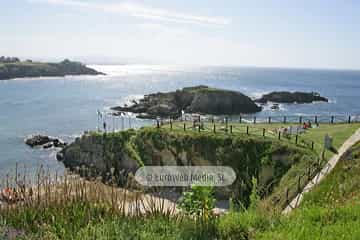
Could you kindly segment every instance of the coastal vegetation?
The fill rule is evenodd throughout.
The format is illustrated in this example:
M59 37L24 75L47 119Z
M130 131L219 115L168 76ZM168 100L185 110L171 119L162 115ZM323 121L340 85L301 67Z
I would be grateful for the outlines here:
M59 63L54 63L36 62L29 60L21 61L17 58L10 58L2 57L0 60L0 80L10 79L14 78L33 77L55 77L69 75L97 75L104 74L88 67L81 63L72 61L66 59Z
M358 169L360 160L360 144L355 145L343 158L332 173L311 192L307 194L300 208L285 217L279 213L284 206L284 199L278 200L275 196L284 196L285 188L292 188L299 175L307 171L309 163L321 155L324 132L332 135L336 149L358 128L360 124L322 124L317 128L310 129L301 135L302 140L314 141L314 147L295 142L294 138L281 137L280 140L270 132L289 125L273 124L261 124L251 125L247 135L245 124L236 124L227 130L225 124L217 124L214 131L211 127L198 128L190 126L184 130L183 123L172 124L168 123L158 128L151 127L114 133L90 133L81 137L64 149L64 162L69 156L78 157L82 154L94 160L95 151L100 151L99 157L103 155L109 160L103 167L108 174L92 175L95 162L73 162L71 175L66 175L57 181L51 176L40 174L30 197L30 190L26 188L23 200L11 205L1 205L0 213L0 236L15 236L19 239L340 239L353 239L359 236L359 185ZM183 197L177 208L163 197L159 197L159 189L141 189L128 185L119 188L116 174L120 165L113 164L126 155L125 159L133 158L137 166L149 164L188 164L179 156L166 163L170 151L191 153L186 159L197 165L216 164L221 159L220 164L230 164L242 178L246 179L242 194L229 196L230 207L226 215L217 215L212 211L214 201L218 198L216 189L209 188L193 187L182 192ZM263 186L266 186L265 175L275 180L274 186L266 193ZM238 185L232 192L238 191L244 186ZM326 153L324 162L332 155ZM242 164L250 166L245 172ZM279 164L285 160L292 164ZM17 175L17 180L22 179L22 175Z

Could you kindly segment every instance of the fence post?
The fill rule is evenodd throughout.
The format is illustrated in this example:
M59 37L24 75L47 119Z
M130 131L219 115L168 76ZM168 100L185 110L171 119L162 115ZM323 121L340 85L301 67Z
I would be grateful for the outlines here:
M311 148L313 151L314 149L314 141L312 141Z
M254 116L254 118L253 123L256 124L256 116Z
M249 136L249 126L247 126L246 128L246 132Z
M186 130L186 124L185 122L183 126L184 130L185 132Z
M298 143L298 135L296 135L295 142L297 145Z
M315 124L318 124L318 118L316 114L315 119Z
M289 188L286 188L286 200L287 206L290 202L289 201Z
M299 123L302 124L302 116L300 116L299 119Z
M349 125L351 122L351 116L349 114L348 121Z
M214 117L212 117L212 123L214 123Z
M267 129L263 128L263 137L265 137L265 134L266 130Z
M230 125L230 133L232 134L233 127L234 126Z
M157 121L157 128L160 128L160 125L159 120L155 120Z
M199 123L198 130L199 133L201 131L201 127Z
M242 123L242 115L240 113L239 119L239 123Z
M271 124L271 117L269 115L268 119L268 123Z
M170 117L170 128L172 131L172 121Z
M279 130L278 135L278 140L282 139L281 138L281 132Z
M228 117L225 117L225 120L226 130L228 130Z
M308 169L308 181L312 180L311 179L311 166L309 166Z
M301 176L298 177L297 191L299 194L301 191Z
M214 123L213 128L213 132L216 133L216 125Z
M334 116L331 116L331 124L335 123L334 122Z
M286 116L284 116L283 121L284 124L286 124L287 120Z

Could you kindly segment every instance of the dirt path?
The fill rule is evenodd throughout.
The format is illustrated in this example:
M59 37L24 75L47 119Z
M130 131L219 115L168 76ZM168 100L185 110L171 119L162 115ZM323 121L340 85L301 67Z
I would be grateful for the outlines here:
M320 172L308 183L302 191L302 192L297 195L283 211L284 212L281 213L286 214L290 213L293 209L299 206L303 198L303 195L308 192L315 186L319 184L321 180L331 172L341 158L353 145L359 141L360 141L360 129L358 129L354 134L345 141L338 151L338 154L334 155L328 162Z

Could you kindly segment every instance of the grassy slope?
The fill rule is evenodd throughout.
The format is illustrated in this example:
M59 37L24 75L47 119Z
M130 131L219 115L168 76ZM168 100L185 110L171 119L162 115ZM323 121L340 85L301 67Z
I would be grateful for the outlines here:
M360 239L360 144L353 146L353 160L345 159L341 160L332 172L316 187L309 193L305 195L302 205L293 213L288 217L282 218L282 223L264 233L260 234L259 239Z

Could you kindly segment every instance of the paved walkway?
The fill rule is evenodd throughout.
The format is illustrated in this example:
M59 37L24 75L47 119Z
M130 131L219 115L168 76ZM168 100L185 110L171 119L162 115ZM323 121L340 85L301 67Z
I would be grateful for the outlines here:
M332 171L338 162L341 158L353 145L359 141L360 141L360 129L358 129L352 136L345 141L338 151L338 154L334 155L328 162L320 172L308 183L302 191L302 192L297 195L283 211L283 214L287 214L289 213L295 208L299 206L303 198L303 195L308 192L315 186L320 183L321 180Z

